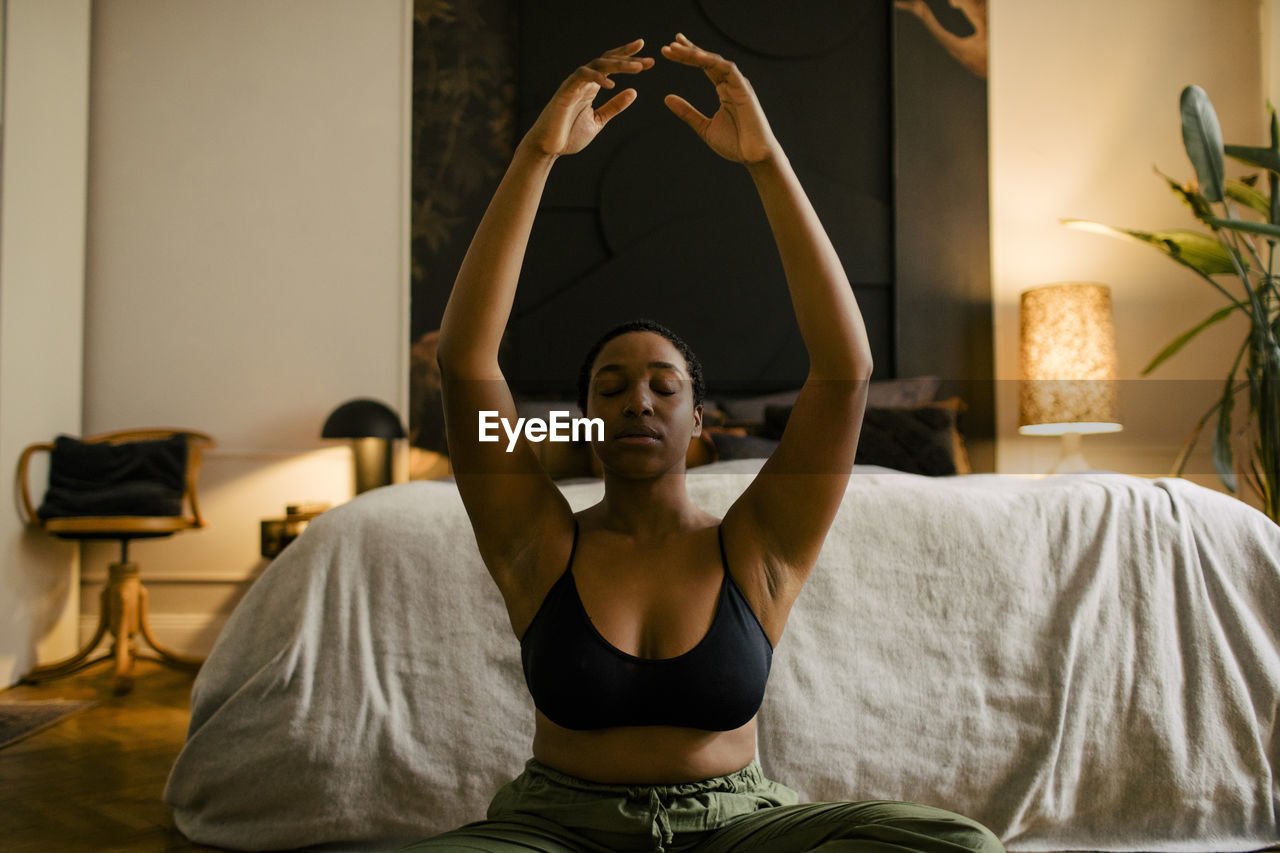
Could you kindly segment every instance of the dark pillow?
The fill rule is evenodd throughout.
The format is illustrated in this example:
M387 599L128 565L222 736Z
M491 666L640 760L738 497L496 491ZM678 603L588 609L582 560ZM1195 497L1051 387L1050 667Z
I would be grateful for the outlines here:
M880 466L910 473L932 476L948 476L970 472L962 440L957 428L957 415L961 405L958 399L908 408L888 408L870 407L866 408L854 464ZM765 408L765 435L779 439L789 418L791 406Z
M104 443L88 443L66 436L57 437L51 457L48 489L37 513L40 518L88 516L181 516L187 460L187 443L184 436L177 435L167 439L114 444Z
M871 380L868 390L867 407L913 407L933 401L940 384L939 377L923 376L906 379L882 380ZM719 400L719 408L725 420L738 424L758 424L764 422L764 412L767 407L792 405L799 393L798 389L745 398L727 398Z

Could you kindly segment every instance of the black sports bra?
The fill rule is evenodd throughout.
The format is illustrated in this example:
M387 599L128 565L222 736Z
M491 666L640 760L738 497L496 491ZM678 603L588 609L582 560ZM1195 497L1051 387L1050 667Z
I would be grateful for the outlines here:
M614 647L595 629L581 601L571 570L578 537L577 522L568 566L547 595L520 642L525 679L536 707L555 724L575 731L621 726L667 725L726 732L750 722L761 705L770 668L773 648L764 630L729 571L721 531L717 529L724 575L713 623L698 645L678 657L660 659L636 657Z

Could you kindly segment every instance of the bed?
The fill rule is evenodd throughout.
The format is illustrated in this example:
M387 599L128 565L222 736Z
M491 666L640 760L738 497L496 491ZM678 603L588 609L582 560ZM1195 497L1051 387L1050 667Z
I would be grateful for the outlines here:
M1035 479L989 474L929 477L860 465L779 647L759 724L759 755L767 773L813 800L889 798L926 802L973 816L992 828L1012 851L1241 851L1265 848L1279 840L1275 767L1280 758L1280 528L1242 502L1184 481L1092 473ZM497 592L483 568L456 489L450 482L417 482L372 491L319 517L265 572L234 612L195 683L189 736L164 792L179 828L197 843L256 850L332 844L344 849L386 849L481 817L493 790L520 770L529 753L534 711L523 685L518 647ZM687 475L693 500L721 514L759 469L760 459L708 463ZM575 510L599 499L602 483L581 479L560 485Z

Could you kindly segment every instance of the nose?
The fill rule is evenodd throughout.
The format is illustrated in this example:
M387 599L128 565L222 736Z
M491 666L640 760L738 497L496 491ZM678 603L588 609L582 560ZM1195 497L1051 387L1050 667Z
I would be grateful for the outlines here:
M623 413L630 416L653 415L653 404L651 391L646 383L634 383L628 391L624 404Z

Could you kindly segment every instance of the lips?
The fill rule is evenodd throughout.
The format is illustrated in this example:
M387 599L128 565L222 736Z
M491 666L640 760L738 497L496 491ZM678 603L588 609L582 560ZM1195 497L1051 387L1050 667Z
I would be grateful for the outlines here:
M623 429L614 435L615 439L631 438L660 440L661 434L657 431L651 428L643 426L631 426Z

